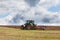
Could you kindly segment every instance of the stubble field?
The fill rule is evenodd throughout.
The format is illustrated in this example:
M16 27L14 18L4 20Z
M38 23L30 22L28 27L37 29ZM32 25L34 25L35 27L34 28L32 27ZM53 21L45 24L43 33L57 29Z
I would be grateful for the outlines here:
M60 30L23 30L11 28L4 27L0 27L0 40L60 40Z

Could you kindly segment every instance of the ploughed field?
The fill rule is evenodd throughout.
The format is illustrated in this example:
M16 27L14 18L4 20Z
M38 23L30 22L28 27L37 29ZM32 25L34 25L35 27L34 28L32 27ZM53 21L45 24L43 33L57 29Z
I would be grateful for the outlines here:
M0 40L60 40L60 30L23 30L12 28L4 27L0 27Z

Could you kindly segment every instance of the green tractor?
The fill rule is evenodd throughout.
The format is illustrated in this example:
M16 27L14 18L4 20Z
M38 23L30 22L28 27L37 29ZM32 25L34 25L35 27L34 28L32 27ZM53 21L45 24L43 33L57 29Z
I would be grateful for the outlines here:
M27 20L25 24L23 26L22 24L22 29L29 30L34 30L35 25L36 26L34 22L34 20Z

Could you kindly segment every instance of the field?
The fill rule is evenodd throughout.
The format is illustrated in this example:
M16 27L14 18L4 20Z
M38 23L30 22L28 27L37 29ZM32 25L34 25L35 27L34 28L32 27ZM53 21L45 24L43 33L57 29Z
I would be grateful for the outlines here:
M11 28L4 27L0 27L0 40L60 40L60 30L23 30Z

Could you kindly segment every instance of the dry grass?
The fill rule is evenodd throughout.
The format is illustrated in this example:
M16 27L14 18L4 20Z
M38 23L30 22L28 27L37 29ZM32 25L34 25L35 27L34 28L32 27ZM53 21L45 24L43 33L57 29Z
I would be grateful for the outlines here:
M58 30L52 31L54 30L47 30L49 31L45 30L44 31L42 30L24 30L16 29L12 28L0 27L0 40L60 40L60 31Z

